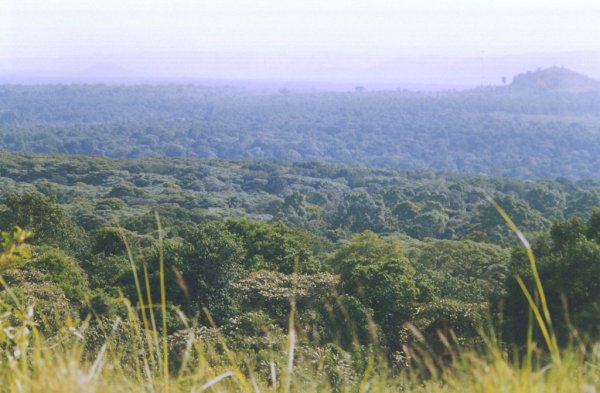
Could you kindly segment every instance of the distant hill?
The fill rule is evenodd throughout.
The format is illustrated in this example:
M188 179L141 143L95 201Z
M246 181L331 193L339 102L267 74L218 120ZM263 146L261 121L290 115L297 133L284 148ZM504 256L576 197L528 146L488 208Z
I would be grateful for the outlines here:
M90 55L81 54L65 57L9 58L0 51L0 83L22 84L77 83L193 83L202 85L243 87L255 90L277 92L284 86L293 92L304 91L351 91L356 86L365 86L368 90L403 89L414 91L434 91L463 90L484 86L502 86L502 76L511 77L527 70L557 66L564 67L600 79L600 51L583 51L548 53L527 53L498 56L481 55L473 57L449 56L401 56L391 53L384 55L367 55L322 53L288 54L268 53L258 54L211 51L170 51L146 52L137 52Z
M520 74L514 77L510 87L518 89L528 89L571 92L579 92L600 91L600 81L595 80L586 76L565 68L559 67L552 67L544 69L539 69L535 71Z

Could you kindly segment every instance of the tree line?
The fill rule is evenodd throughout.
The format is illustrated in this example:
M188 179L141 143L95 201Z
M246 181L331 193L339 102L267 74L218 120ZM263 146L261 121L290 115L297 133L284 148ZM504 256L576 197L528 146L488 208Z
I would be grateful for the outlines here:
M46 153L63 153L135 158L156 156L231 159L255 159L357 163L380 167L403 169L433 169L468 174L543 179L566 177L574 179L596 178L600 148L598 133L600 106L600 92L574 93L532 89L484 88L463 92L426 94L396 91L351 93L301 93L260 95L230 88L211 88L189 85L133 86L74 85L70 86L0 86L0 149Z

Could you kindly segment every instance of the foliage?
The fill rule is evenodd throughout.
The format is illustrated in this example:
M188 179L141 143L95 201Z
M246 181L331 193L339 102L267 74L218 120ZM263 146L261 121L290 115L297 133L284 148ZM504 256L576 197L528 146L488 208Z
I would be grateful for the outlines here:
M484 303L490 300L497 300L503 293L504 285L508 275L508 268L511 252L496 245L471 241L429 240L417 243L408 250L409 259L413 262L417 270L422 272L431 279L438 295L444 299L451 299L474 303Z
M63 291L68 299L76 304L82 304L85 300L88 287L87 277L77 261L63 251L52 247L44 246L34 248L32 257L24 267L25 270L34 270L39 272L44 275L44 281L53 283L59 286Z
M226 225L227 229L241 239L246 250L245 269L251 271L266 269L291 274L296 269L294 265L297 260L299 272L316 272L319 268L318 263L314 258L305 237L301 231L291 229L281 223L272 225L244 220L227 220Z
M0 228L3 240L0 252L0 367L1 391L195 391L364 391L587 391L598 383L600 216L600 182L573 178L596 177L598 139L593 134L600 102L596 93L540 93L516 87L434 95L363 91L347 94L306 94L252 95L237 91L186 86L0 86L0 148L127 157L155 156L290 159L301 162L195 160L180 158L115 159L2 152L0 159ZM515 227L506 225L507 216L531 239L538 265L526 249L513 248ZM413 171L310 162L306 159L362 163L391 168L420 168ZM561 346L540 347L545 328L557 332ZM473 177L420 169L427 167L478 175ZM481 173L547 180L481 177ZM489 334L498 323L503 335Z
M416 270L404 255L404 251L398 241L385 241L372 232L365 232L354 236L350 242L342 246L328 261L334 271L340 275L343 290L360 300L366 306L372 309L375 321L382 326L392 340L396 338L397 330L413 316L417 303L422 295L420 288L416 281Z
M600 210L595 210L586 222L576 218L564 222L554 224L548 236L541 236L533 245L538 261L540 278L545 284L549 308L557 323L557 332L567 339L577 329L578 334L586 335L595 340L599 336L597 312L600 304L600 287L596 279L600 271L600 244L597 235ZM527 311L519 304L518 291L512 281L506 283L508 290L506 299L508 336L516 340L523 340L520 330L525 323L523 319ZM511 263L512 274L521 276L528 286L532 286L532 277L526 266L525 257L521 251L514 251ZM518 334L510 334L511 331Z
M339 279L334 275L327 273L321 273L306 275L286 275L282 273L265 270L259 270L234 284L235 290L239 293L244 310L261 311L272 316L281 326L285 326L292 302L294 303L300 320L315 317L306 315L314 313L317 309L320 313L323 306L334 302L334 295L336 287L339 283Z
M208 309L219 322L235 313L238 306L238 300L234 297L233 283L242 277L243 269L244 247L237 237L226 230L225 225L218 223L199 224L190 230L182 243L170 243L165 246L164 254L166 263L172 271L169 275L168 281L170 297L174 303L184 305L189 315L202 315L204 307ZM159 255L155 254L150 268L150 274L154 276L158 274L158 261ZM154 302L159 302L157 296ZM155 284L153 288L159 288Z
M32 244L43 244L61 247L77 252L81 251L83 233L75 226L70 217L56 202L54 198L45 196L38 193L28 192L23 194L10 194L5 196L4 201L5 209L0 212L0 228L6 230L16 226L29 229L33 234Z
M0 223L5 231L12 230L12 224L22 224L24 228L38 231L35 241L65 248L66 244L79 256L87 252L84 246L86 234L101 228L122 227L133 232L157 235L153 209L159 210L166 236L181 237L186 226L210 221L244 217L254 221L270 222L281 221L287 226L302 227L314 235L333 241L350 237L353 231L402 232L419 239L428 237L457 240L468 239L511 245L514 239L494 209L490 207L482 191L491 195L504 206L520 228L528 235L548 229L552 221L577 216L586 217L592 208L600 204L600 184L593 181L526 181L451 175L427 171L411 172L314 163L230 162L206 160L110 160L96 157L32 156L5 152L0 159L0 183L4 199L16 198L12 214L0 205ZM120 198L107 197L114 185L132 183L145 196L125 195ZM301 233L292 234L278 229L293 250L297 237L308 238L311 247L328 247L326 243L311 240ZM272 190L266 183L275 175L285 179L286 187L280 190ZM291 272L293 257L276 263ZM40 218L37 228L30 227L28 213ZM302 268L314 269L313 260L301 262ZM44 196L34 192L31 188L44 191ZM257 235L263 230L256 228Z
M446 171L497 176L552 179L559 177L598 179L600 145L595 131L599 125L600 101L598 92L566 92L519 88L484 88L461 92L415 93L396 91L349 93L258 94L226 88L216 88L188 85L134 86L73 85L69 86L0 86L0 149L26 152L98 155L135 158L152 156L336 162L405 169L433 168ZM113 195L146 197L132 183L114 183L110 186ZM280 193L289 188L285 178L275 174L266 180L267 192ZM208 191L218 191L221 182L217 176Z
M0 254L0 272L20 264L24 263L26 259L30 258L31 255L30 246L24 242L32 235L30 233L18 227L16 227L13 233L1 232L2 240Z
M442 298L420 307L415 314L414 320L414 324L421 336L420 338L437 353L444 353L446 349L440 335L447 339L451 337L458 342L454 343L460 347L466 347L475 348L482 343L481 333L485 327L485 314L487 310L486 305L482 303L470 303L449 299Z
M336 277L328 273L322 273L311 275L286 275L282 273L265 270L261 270L251 274L246 278L240 281L235 284L236 289L244 296L244 301L248 303L251 307L266 306L275 302L282 302L288 305L293 298L297 303L312 302L317 302L332 293L338 281Z
M269 376L272 348L288 341L289 313L294 309L300 357L310 364L311 356L340 360L340 368L322 365L331 372L325 379L336 386L355 379L366 366L368 348L377 348L388 361L406 365L412 346L419 345L419 336L406 327L414 326L429 344L427 349L447 360L448 347L442 336L453 337L459 347L479 350L485 339L479 335L489 322L502 319L505 341L521 343L525 340L528 317L521 290L511 279L518 273L530 289L534 285L525 254L507 247L515 239L483 194L490 193L534 242L541 278L549 284L547 293L551 314L563 316L562 297L568 301L570 321L583 336L597 337L596 261L600 259L600 214L589 210L599 201L600 186L592 181L527 181L446 175L430 172L406 172L328 164L256 162L133 160L53 156L32 156L8 153L0 159L4 199L0 219L4 229L22 223L33 232L34 252L28 256L22 243L26 232L16 232L5 240L4 250L14 249L12 262L28 262L19 270L6 271L5 280L15 290L2 292L2 299L12 307L22 303L35 307L34 319L45 336L58 340L65 330L60 321L90 320L96 351L110 335L110 322L140 318L142 346L162 335L173 336L175 347L185 351L187 332L212 329L206 309L225 340L216 352L228 345L244 353L246 366ZM561 340L572 333L569 323L555 322ZM160 279L166 280L165 312L155 307L162 302ZM126 328L119 328L119 346L126 342ZM161 218L161 243L154 208ZM181 358L175 358L170 367L180 366ZM167 269L161 275L161 254Z

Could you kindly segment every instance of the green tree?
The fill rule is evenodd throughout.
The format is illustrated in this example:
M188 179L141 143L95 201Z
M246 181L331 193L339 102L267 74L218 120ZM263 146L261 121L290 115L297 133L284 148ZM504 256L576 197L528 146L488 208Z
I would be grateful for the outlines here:
M385 212L385 208L382 201L373 198L373 196L363 190L359 190L346 195L337 210L333 218L333 225L336 227L344 227L348 228L353 232L359 232L367 230L371 230L377 232L385 230L386 226Z
M4 209L0 211L0 229L7 231L12 229L16 226L23 228L32 232L31 244L38 245L48 245L64 249L68 249L78 253L82 253L85 245L85 232L75 225L68 214L56 203L54 199L35 192L28 192L21 194L9 194L4 199Z
M233 284L243 276L243 263L245 252L242 242L221 223L208 223L198 225L190 230L186 235L183 242L177 243L170 242L165 244L165 262L169 276L166 280L169 284L169 299L175 303L184 306L188 314L202 314L202 308L207 307L217 321L221 321L234 314L238 306L238 302L233 290ZM154 255L151 267L153 277L158 278L158 255ZM152 285L158 300L158 285Z
M294 272L296 259L299 264L299 273L309 273L319 270L318 263L312 254L311 246L307 238L302 231L288 228L283 223L271 224L262 223L243 219L237 220L228 220L225 225L228 230L235 235L243 242L246 252L244 263L246 270L253 271L264 269L290 274Z
M31 249L29 245L24 242L30 237L30 233L18 227L16 227L12 233L8 232L0 232L2 240L0 244L0 272L22 264L31 257Z
M57 285L62 289L69 300L80 304L84 302L86 294L88 290L88 280L86 274L75 259L67 254L63 251L54 247L42 246L34 249L33 257L25 267L26 269L39 271L44 274L47 280Z
M103 253L107 255L114 255L123 254L127 251L123 237L123 232L121 229L114 227L103 227L93 232L91 239L91 253L96 254Z
M90 293L86 274L80 267L76 260L61 250L46 246L32 247L32 256L25 265L17 269L11 269L2 275L21 303L33 308L36 320L44 332L55 332L64 327L64 321L69 317L79 318L84 308L85 302ZM10 296L4 291L0 291L0 297L5 301L12 301Z
M509 267L510 251L493 244L480 243L468 240L464 241L436 240L428 239L411 248L409 254L410 259L418 270L422 272L432 280L440 296L444 299L451 299L475 303L484 303L502 296Z
M540 277L544 287L550 311L557 329L563 340L569 336L570 329L566 319L577 328L580 334L589 335L593 339L600 337L600 317L600 281L596 278L600 277L600 245L598 237L598 228L600 221L600 210L595 210L585 224L579 219L572 219L566 222L555 224L548 235L542 236L533 243ZM521 290L513 279L507 282L506 308L507 324L507 336L521 342L525 339L519 332L525 331L528 309ZM531 291L536 292L526 253L521 249L515 249L511 263L511 276L520 275ZM568 316L565 312L565 306L568 311Z
M339 274L341 278L341 286L346 293L356 297L373 311L374 320L388 333L388 338L392 343L397 340L399 330L403 323L409 321L414 314L417 304L425 294L419 286L416 279L416 271L404 254L404 250L398 241L387 241L369 231L354 236L350 242L342 246L328 261L333 271Z
M261 270L252 273L247 277L234 284L236 290L240 293L245 309L250 310L264 310L281 322L284 327L288 322L291 299L294 299L296 306L301 315L315 306L329 300L340 278L328 273L288 275L282 273L265 270Z

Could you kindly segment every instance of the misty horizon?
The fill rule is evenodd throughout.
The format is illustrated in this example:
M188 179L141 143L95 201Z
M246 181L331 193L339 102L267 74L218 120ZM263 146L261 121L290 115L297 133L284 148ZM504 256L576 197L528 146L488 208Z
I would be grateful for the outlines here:
M198 2L185 0L107 1L88 5L74 0L41 1L37 0L7 0L0 9L0 81L4 83L171 82L248 84L252 82L298 85L335 90L362 84L369 88L461 89L484 85L500 85L503 76L509 80L517 74L543 67L565 67L594 78L600 78L600 48L597 43L600 6L583 0L569 2L532 0L524 1L511 0L483 7L474 0L462 0L449 5L440 0L394 3L378 0L369 2L332 0L324 4L316 1L292 1L282 4L273 0L250 1L230 0Z
M497 57L472 58L423 56L419 57L363 57L354 55L334 56L304 55L286 56L270 55L187 52L142 52L105 55L23 59L16 63L13 71L0 73L0 83L183 83L228 84L245 87L285 87L301 89L332 90L344 90L360 84L373 89L394 89L423 90L467 89L479 86L502 85L502 76L509 82L518 74L541 68L564 67L596 79L600 78L600 56L600 52L536 53Z

